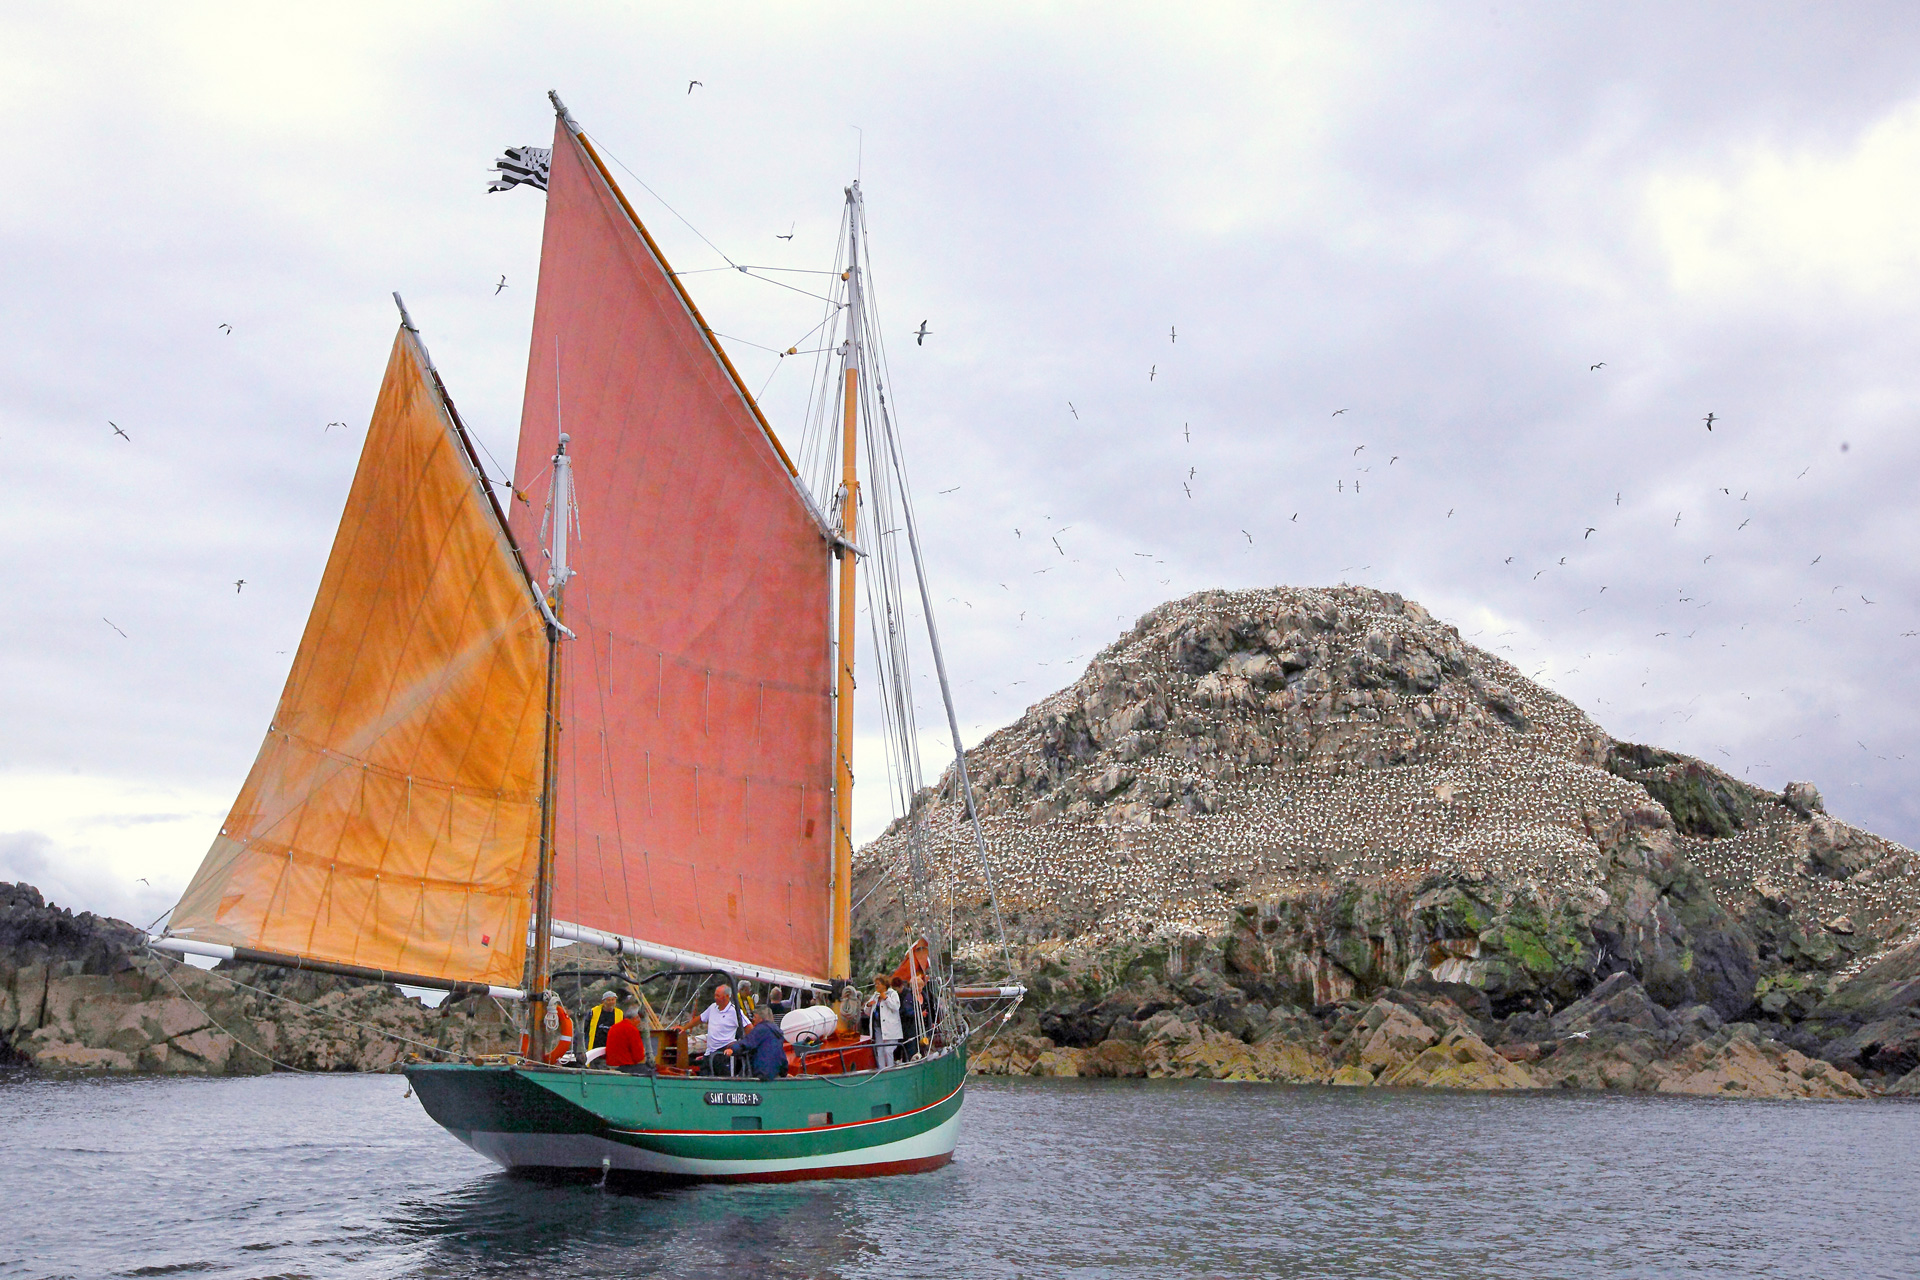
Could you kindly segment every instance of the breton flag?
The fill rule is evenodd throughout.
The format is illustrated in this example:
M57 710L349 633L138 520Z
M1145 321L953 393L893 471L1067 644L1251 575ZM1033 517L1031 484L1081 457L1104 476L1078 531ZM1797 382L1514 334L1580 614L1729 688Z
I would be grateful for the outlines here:
M507 148L503 157L494 163L499 176L488 186L489 193L504 191L522 183L532 185L543 191L547 189L551 157L551 149L526 146Z

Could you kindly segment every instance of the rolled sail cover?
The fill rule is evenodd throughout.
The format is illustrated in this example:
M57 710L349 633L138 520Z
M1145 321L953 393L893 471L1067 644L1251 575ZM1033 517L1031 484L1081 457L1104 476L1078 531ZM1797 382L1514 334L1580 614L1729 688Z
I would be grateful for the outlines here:
M403 329L396 340L336 540L270 729L231 812L173 915L168 933L193 939L422 976L509 986L520 985L538 850L547 641L534 597L413 335Z
M586 143L560 124L555 140L516 476L541 476L565 424L580 510L563 621L579 638L562 641L554 915L556 919L735 961L822 977L827 971L832 764L829 546L778 449ZM543 485L510 515L521 547L541 545Z

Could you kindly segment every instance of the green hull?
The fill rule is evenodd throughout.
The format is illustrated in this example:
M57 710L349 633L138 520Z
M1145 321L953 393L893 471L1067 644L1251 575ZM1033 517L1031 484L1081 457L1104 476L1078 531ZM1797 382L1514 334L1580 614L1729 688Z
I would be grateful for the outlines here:
M776 1181L918 1172L939 1167L950 1160L957 1135L965 1081L964 1047L883 1071L834 1076L800 1076L771 1081L649 1076L526 1066L415 1065L406 1072L429 1115L470 1147L507 1168L608 1170L687 1180Z

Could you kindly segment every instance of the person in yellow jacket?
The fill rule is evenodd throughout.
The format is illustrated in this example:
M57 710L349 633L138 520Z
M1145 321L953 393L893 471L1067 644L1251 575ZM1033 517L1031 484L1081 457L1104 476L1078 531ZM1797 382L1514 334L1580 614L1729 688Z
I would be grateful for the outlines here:
M613 1026L624 1019L618 1005L615 991L609 990L603 994L601 1002L595 1006L589 1015L585 1041L585 1065L592 1065L604 1056L609 1035Z

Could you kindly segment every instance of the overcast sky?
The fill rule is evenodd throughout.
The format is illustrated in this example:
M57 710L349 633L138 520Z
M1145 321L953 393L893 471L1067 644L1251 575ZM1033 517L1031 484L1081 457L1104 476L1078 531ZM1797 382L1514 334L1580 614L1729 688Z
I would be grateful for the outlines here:
M1920 835L1912 730L1920 695L1914 483L1920 436L1920 13L1910 5L1498 5L1164 7L561 6L310 6L9 6L0 16L0 118L14 158L0 197L0 450L14 602L0 620L0 878L28 878L63 902L147 921L169 905L199 861L257 750L317 585L405 294L457 402L497 459L513 458L544 204L535 191L486 195L487 167L505 145L549 142L551 87L607 150L676 268L725 265L688 224L740 263L828 267L844 184L863 177L894 385L969 740L1016 717L1148 607L1204 587L1352 582L1405 593L1587 710L1613 735L1689 751L1767 787L1811 778L1837 814L1912 845ZM781 431L798 432L806 377L774 359L817 319L812 301L722 271L687 281ZM874 796L861 805L868 834L887 816Z

